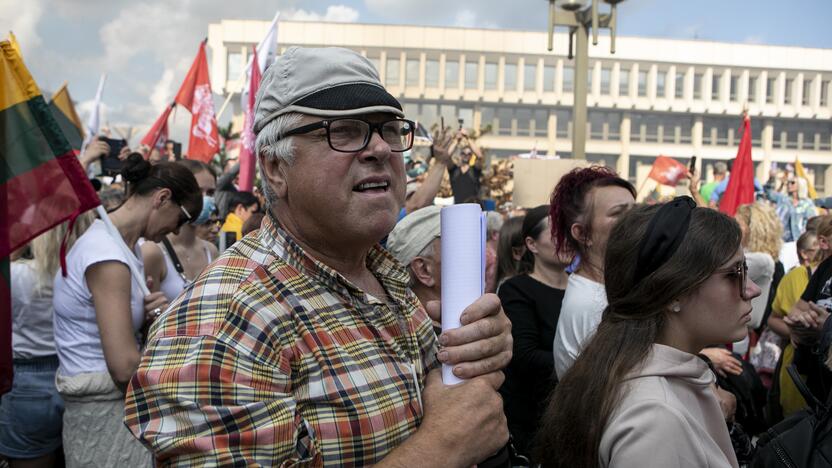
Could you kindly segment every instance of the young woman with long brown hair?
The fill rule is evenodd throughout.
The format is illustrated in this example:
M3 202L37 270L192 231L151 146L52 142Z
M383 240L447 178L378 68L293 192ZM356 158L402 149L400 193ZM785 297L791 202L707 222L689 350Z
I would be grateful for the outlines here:
M595 335L567 373L561 378L542 420L537 454L542 466L587 467L685 466L737 467L737 461L715 392L713 372L696 354L707 344L737 341L745 336L751 315L751 299L759 295L761 290L747 279L739 226L733 219L712 209L699 208L686 196L664 205L638 206L622 216L610 233L606 251L604 275L608 305Z

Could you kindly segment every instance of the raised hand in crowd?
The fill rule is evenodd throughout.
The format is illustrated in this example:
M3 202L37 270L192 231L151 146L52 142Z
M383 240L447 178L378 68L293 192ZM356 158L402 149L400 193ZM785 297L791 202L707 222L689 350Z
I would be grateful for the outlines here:
M439 191L446 169L453 165L452 156L456 149L457 144L455 135L452 134L449 128L444 128L434 133L433 140L431 147L431 152L434 162L430 166L423 181L412 195L406 199L405 206L406 213L410 213L424 207L432 205L434 199Z
M96 161L110 153L110 145L98 138L100 137L94 137L84 150L84 152L80 155L79 160L83 168L86 170L92 162Z

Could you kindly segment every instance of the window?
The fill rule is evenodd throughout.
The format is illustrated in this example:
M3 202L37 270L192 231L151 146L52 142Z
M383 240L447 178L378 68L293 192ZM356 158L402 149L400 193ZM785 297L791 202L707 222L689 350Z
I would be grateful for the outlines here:
M810 105L810 95L811 81L807 80L803 80L802 99L802 103L805 107L806 106Z
M406 84L409 86L418 86L419 82L419 75L420 61L417 59L407 59L406 64Z
M736 118L703 117L703 143L710 145L730 145L734 143L729 141L729 135L733 136L737 126Z
M702 95L703 75L700 73L696 73L694 76L693 99L701 99Z
M466 60L465 67L465 89L477 89L478 85L478 68L479 70L478 62L469 60Z
M588 134L590 139L595 140L604 140L604 133L605 113L600 111L589 111L587 120L589 124L589 129Z
M629 96L630 70L624 70L622 69L620 73L619 80L619 96Z
M757 98L757 92L758 82L757 77L749 77L748 90L748 102L756 102Z
M535 64L524 64L524 91L534 91L536 88L536 76L537 68Z
M587 93L590 94L592 93L593 83L593 69L592 65L589 65L587 71Z
M425 86L429 88L434 88L438 87L439 79L439 60L432 60L428 59L425 64Z
M607 112L590 110L588 114L589 130L589 135L590 139L599 140L618 140L620 137L620 130L621 114L617 112Z
M531 127L532 113L531 109L525 108L515 109L515 117L517 125L517 136L531 136Z
M447 61L445 65L445 89L455 89L458 87L459 77L459 61Z
M829 102L828 99L830 83L829 79L821 82L820 99L820 106L827 106Z
M559 109L553 111L555 115L556 119L556 136L559 138L569 138L571 135L570 128L571 130L571 110Z
M490 129L492 133L495 133L499 126L496 117L496 110L492 107L481 107L481 126L485 129Z
M683 98L684 94L684 74L677 72L675 78L675 87L674 94L676 98Z
M548 66L544 66L543 81L543 88L544 92L553 92L555 87L555 67L547 65Z
M387 86L398 86L400 81L400 59L394 58L388 58L386 62L386 75L385 82Z
M574 88L574 68L571 66L564 66L563 70L562 87L562 92L573 92Z
M718 100L720 95L720 76L715 73L712 75L712 79L711 100Z
M243 66L242 61L242 53L238 52L228 52L227 73L227 81L237 80L241 76Z
M647 71L639 70L638 75L638 96L642 97L647 95Z
M549 112L545 109L537 109L534 111L534 115L533 122L534 126L533 135L539 137L544 137L548 136L548 116Z
M498 76L498 64L491 62L485 62L484 79L484 86L486 90L493 90L497 88Z
M610 95L611 71L609 68L601 68L601 74L600 93L603 95Z
M794 79L792 78L787 78L785 84L784 104L791 104L792 102L792 91Z
M497 117L498 121L497 134L499 135L508 136L512 135L512 127L513 113L510 108L500 107L497 111Z
M766 84L766 103L775 103L775 94L776 78L768 77Z
M517 63L506 63L504 67L504 91L515 91L517 86Z
M738 97L738 84L739 76L735 75L730 75L729 92L729 97L730 101L737 101Z
M667 72L659 70L656 76L656 97L661 98L665 97L666 87L666 80Z

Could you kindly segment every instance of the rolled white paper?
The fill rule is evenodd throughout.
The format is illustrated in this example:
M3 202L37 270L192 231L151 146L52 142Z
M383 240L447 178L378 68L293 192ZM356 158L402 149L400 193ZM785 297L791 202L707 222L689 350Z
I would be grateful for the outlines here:
M459 204L443 208L440 213L441 225L441 323L443 331L460 327L460 317L463 311L483 294L485 282L485 216L478 204ZM455 384L463 381L453 374L451 366L443 365L442 374L444 384Z

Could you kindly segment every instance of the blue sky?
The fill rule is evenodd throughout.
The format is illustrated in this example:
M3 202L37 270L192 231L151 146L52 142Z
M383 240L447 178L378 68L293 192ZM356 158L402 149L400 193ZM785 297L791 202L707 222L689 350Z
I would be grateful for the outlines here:
M411 24L544 30L548 5L545 0L331 0L0 0L0 31L13 30L21 43L27 64L41 87L47 91L55 90L65 79L83 117L89 112L100 73L107 72L105 124L137 126L137 134L142 134L176 92L196 51L199 40L206 36L208 24L226 18L270 20L277 8L286 19ZM832 48L832 34L828 24L832 16L832 0L780 0L627 0L619 6L619 35L690 39L811 47ZM182 114L176 118L174 133L184 132L190 118Z

